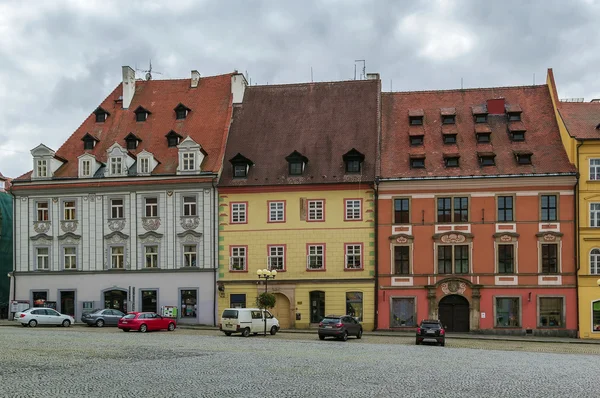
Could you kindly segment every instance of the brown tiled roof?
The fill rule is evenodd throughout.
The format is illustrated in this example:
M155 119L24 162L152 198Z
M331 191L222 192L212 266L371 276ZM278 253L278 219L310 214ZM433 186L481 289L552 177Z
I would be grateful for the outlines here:
M234 108L234 116L228 140L225 159L230 159L239 153L255 163L249 170L247 178L232 178L232 166L228 161L224 166L219 186L244 186L360 182L374 181L375 175L378 122L378 103L379 81L374 80L262 86L251 86L246 89L242 106ZM361 174L346 174L342 156L353 148L365 156ZM302 176L289 176L286 157L295 150L309 158ZM403 121L408 125L407 110L402 115Z
M575 168L569 162L561 142L548 88L544 85L536 86L417 92L387 93L382 94L382 103L381 178L424 178L470 176L563 173L575 173ZM527 127L526 140L521 142L511 142L507 129L507 115L488 115L488 124L475 124L472 116L474 109L485 106L487 99L504 97L507 103L519 105L523 109L522 120ZM420 149L427 154L424 169L410 169L410 154L417 152L418 148L409 148L409 126L406 117L407 109L422 108L424 112L424 146ZM443 136L440 132L441 120L440 109L446 107L456 107L457 144L452 146L460 156L460 167L445 168L443 158L444 151ZM533 155L533 165L518 165L512 151L530 151ZM474 132L483 130L488 125L491 132L491 144L477 144ZM495 165L483 167L479 166L478 153L495 153Z
M558 108L560 115L566 126L570 136L577 139L600 139L600 128L597 128L600 123L600 102L576 103L578 102L558 102Z
M491 129L489 125L486 123L478 123L476 124L475 125L475 133L491 133Z
M153 171L152 175L175 175L178 162L178 148L168 147L165 135L172 129L184 138L190 136L207 154L201 166L203 171L218 172L221 166L225 140L232 110L231 80L232 74L211 77L202 78L197 88L190 88L190 79L136 81L135 93L128 109L122 109L122 102L118 100L122 93L122 84L118 85L99 106L110 114L104 123L95 123L95 113L91 113L81 125L56 152L56 156L68 161L54 173L54 178L78 177L78 157L84 153L89 153L95 156L97 161L107 163L107 149L116 142L126 149L125 137L132 133L141 140L137 148L129 151L133 156L144 150L151 152L160 163ZM174 109L180 102L191 109L185 119L177 120ZM98 141L93 149L84 151L81 139L88 133ZM136 122L135 110L140 106L151 113L145 122ZM24 180L30 179L31 171L17 179Z
M509 113L520 113L522 112L522 108L517 104L513 104L507 103L505 106L506 112Z
M475 115L487 114L487 105L485 104L481 105L477 105L472 107L472 114Z

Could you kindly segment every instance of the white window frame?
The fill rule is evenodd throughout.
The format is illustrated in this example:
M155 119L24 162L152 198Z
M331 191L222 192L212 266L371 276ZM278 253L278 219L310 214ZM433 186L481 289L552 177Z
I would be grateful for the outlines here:
M77 220L77 214L76 209L77 205L75 200L73 199L71 200L65 200L62 202L63 206L63 220L68 221L72 221ZM67 206L67 203L72 203L72 206Z
M317 270L325 270L325 244L307 244L307 269L312 271ZM315 264L317 263L320 258L321 266L319 267L310 267L313 259Z
M345 220L350 220L354 221L358 220L362 220L362 201L359 199L345 199Z
M589 204L590 206L590 227L596 228L600 227L600 203L595 202Z
M49 270L50 268L50 247L45 246L35 247L36 261L36 269L39 270ZM43 250L45 250L45 253L42 253Z
M146 157L142 157L138 160L140 161L140 166L139 170L140 174L149 174L150 172L150 158Z
M91 176L91 160L82 160L82 176L87 176L85 177Z
M110 203L111 219L123 219L124 217L124 199L122 198L110 198ZM121 201L121 204L115 204L114 201ZM117 217L115 217L115 212L117 213Z
M111 157L110 160L110 174L113 175L122 175L123 173L123 158L121 157Z
M590 252L590 275L600 275L600 249L598 248L593 248ZM594 252L596 251L597 253Z
M183 152L182 155L182 171L192 171L196 170L195 166L195 162L196 154L193 152Z
M37 177L48 177L48 161L45 159L37 159L36 164L36 172Z
M247 203L243 202L231 202L231 224L243 224L247 223Z
M269 222L285 222L285 201L270 201L269 204Z
M147 217L159 217L158 208L159 210L159 202L158 197L144 197L144 216ZM156 203L152 203L148 201L153 199Z
M307 200L307 206L308 210L307 219L309 221L324 221L325 219L324 200Z
M589 179L592 180L600 180L600 161L599 157L594 159L589 159Z
M114 245L116 246L111 246L109 250L110 254L110 269L125 269L125 246L121 245Z
M144 248L144 268L160 268L158 267L159 257L159 249L158 245L145 245ZM153 248L156 251L152 251Z
M183 215L187 217L193 217L197 216L197 199L195 195L184 195L182 200L183 202Z
M269 245L268 250L269 254L267 264L269 270L285 271L285 245Z
M247 271L247 247L243 246L230 246L230 259L229 261L230 271ZM241 265L241 269L234 269L234 265Z
M198 267L198 244L183 244L183 268Z
M36 220L39 221L49 221L50 219L50 214L49 210L50 204L49 206L49 201L37 201L36 204ZM45 204L46 206L45 208L41 208L39 204ZM45 214L45 219L44 216L40 217L40 214Z
M77 248L74 246L64 246L62 251L63 257L63 269L66 270L73 270L77 269ZM74 252L70 253L67 253L67 250L71 250Z
M345 261L344 268L348 270L354 270L363 269L364 267L362 256L362 244L354 243L346 243L345 246ZM358 256L358 266L356 266L357 260ZM353 265L351 267L351 261Z

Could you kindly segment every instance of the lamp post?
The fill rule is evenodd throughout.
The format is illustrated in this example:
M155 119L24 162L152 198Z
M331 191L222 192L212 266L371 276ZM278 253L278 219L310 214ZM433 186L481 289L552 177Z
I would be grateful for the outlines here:
M265 269L261 269L257 270L257 275L259 279L264 279L265 281L265 293L267 293L268 285L268 280L270 279L274 279L277 275L277 271L275 270L269 271L271 270ZM266 336L266 328L267 324L266 317L266 308L263 309L264 329L264 336Z

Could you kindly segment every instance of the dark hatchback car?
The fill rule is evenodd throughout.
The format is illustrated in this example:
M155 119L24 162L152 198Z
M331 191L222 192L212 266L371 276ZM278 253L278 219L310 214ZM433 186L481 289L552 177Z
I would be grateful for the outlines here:
M327 337L334 337L338 339L346 341L349 336L354 336L359 340L362 336L363 330L361 324L354 318L348 315L340 316L332 315L328 315L319 323L318 334L320 340L324 340Z
M445 346L445 331L440 321L438 320L423 320L419 326L416 331L416 346L424 342L434 342L441 345L441 346Z
M84 313L81 318L81 321L85 323L89 326L93 326L94 325L98 327L109 326L117 326L119 321L125 314L118 310L112 309L96 309L89 313Z

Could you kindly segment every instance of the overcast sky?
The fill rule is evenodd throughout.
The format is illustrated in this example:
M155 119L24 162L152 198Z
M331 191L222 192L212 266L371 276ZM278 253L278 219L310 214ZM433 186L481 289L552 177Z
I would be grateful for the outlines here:
M463 1L441 0L407 1L400 0L206 1L116 1L104 0L58 1L0 1L0 173L14 178L33 168L29 150L42 143L56 150L113 89L120 82L122 64L146 70L151 59L156 78L187 78L195 68L204 76L227 73L235 69L248 74L252 84L310 82L312 66L314 81L354 79L355 60L365 59L367 72L380 72L384 91L397 91L460 88L462 77L464 88L533 84L545 82L547 68L553 67L560 98L584 97L586 101L600 96L600 0L543 0ZM358 63L357 76L362 73L362 63Z

